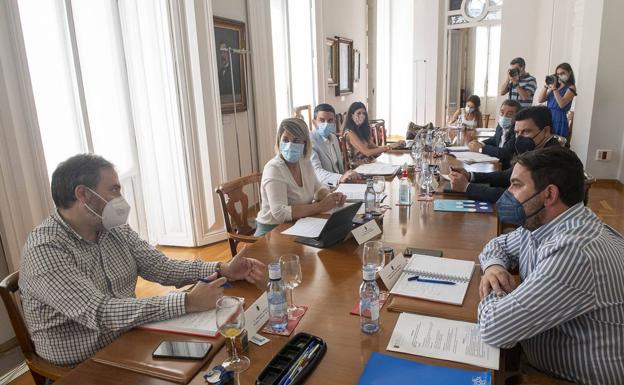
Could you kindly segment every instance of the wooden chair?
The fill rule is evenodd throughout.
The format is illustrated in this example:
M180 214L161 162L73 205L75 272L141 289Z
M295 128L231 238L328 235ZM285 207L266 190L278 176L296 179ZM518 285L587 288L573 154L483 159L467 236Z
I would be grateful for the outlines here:
M304 117L303 112L303 111L307 111L307 122L309 130L312 130L312 106L310 105L302 105L304 106L299 106L294 108L294 116L295 118L299 118L305 121L306 121L306 117Z
M71 370L68 368L54 365L40 357L35 353L34 346L32 342L22 315L18 290L19 272L14 272L0 282L0 293L8 314L19 344L36 385L44 385L47 378L55 381L67 374Z
M253 221L255 217L251 218L250 212L249 199L243 188L247 186L252 185L257 193L260 200L260 184L263 173L255 173L250 175L244 176L225 183L216 188L215 192L219 195L220 200L228 235L228 239L232 256L237 255L237 247L240 242L251 243L256 242L259 238L254 236L255 230L255 224ZM257 213L260 204L259 201L255 211ZM240 206L240 212L236 206L238 202ZM249 225L251 221L254 225Z
M342 112L344 113L336 113L336 121L337 133L344 133L344 125L346 121L346 112Z
M371 136L373 139L373 143L378 146L382 146L386 145L387 141L387 134L385 128L385 119L375 119L369 121L371 130Z
M482 116L482 120L483 122L484 128L488 128L489 126L490 114L485 114Z
M338 135L339 145L342 154L343 160L344 169L346 170L350 170L352 168L351 165L349 157L346 139L343 135Z

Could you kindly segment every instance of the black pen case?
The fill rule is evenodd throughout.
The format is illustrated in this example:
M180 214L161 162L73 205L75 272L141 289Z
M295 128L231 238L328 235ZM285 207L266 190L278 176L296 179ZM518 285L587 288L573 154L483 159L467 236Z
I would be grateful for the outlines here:
M318 343L319 347L310 359L308 363L290 384L295 385L303 383L303 381L316 367L324 355L327 349L325 341L318 337L302 332L300 332L290 339L290 340L272 359L262 371L256 380L256 385L278 385L283 378L297 362L307 347L311 342Z

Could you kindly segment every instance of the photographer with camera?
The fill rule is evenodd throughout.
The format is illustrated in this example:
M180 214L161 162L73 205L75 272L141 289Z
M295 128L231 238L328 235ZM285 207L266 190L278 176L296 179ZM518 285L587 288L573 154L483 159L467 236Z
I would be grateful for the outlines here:
M501 84L500 93L501 96L509 93L509 99L516 100L520 103L522 108L530 107L532 105L534 94L537 88L537 83L535 78L525 71L526 65L525 60L521 57L516 57L510 63L511 67L508 71L508 78Z
M553 134L561 136L569 140L568 135L568 124L567 113L570 109L574 98L577 94L574 73L569 63L561 63L556 68L555 74L546 76L545 83L538 96L539 103L547 102L547 106L551 112L553 123Z

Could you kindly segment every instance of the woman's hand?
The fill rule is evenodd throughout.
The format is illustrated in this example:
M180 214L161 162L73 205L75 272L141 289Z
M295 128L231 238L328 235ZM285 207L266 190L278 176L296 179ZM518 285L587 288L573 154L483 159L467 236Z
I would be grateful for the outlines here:
M327 195L319 202L320 207L322 212L328 211L336 207L342 206L346 201L346 195L341 193L335 192Z

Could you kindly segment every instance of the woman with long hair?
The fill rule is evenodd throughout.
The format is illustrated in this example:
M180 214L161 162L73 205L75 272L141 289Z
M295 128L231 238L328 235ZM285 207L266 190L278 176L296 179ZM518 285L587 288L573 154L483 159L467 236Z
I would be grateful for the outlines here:
M466 128L470 129L474 129L478 127L483 127L482 115L480 109L480 100L479 96L475 95L468 96L468 98L463 109L461 108L456 111L448 124L454 124L461 125Z
M370 125L366 108L362 102L354 102L349 107L345 121L343 134L348 146L349 157L353 165L372 162L379 155L391 149L405 145L403 141L396 142L385 146L378 146L373 143L371 132Z
M547 107L550 109L553 121L552 133L568 139L568 124L567 113L571 108L572 102L577 93L574 74L570 64L566 63L561 63L556 67L555 74L547 76L546 83L539 93L538 99L540 104L546 102Z

